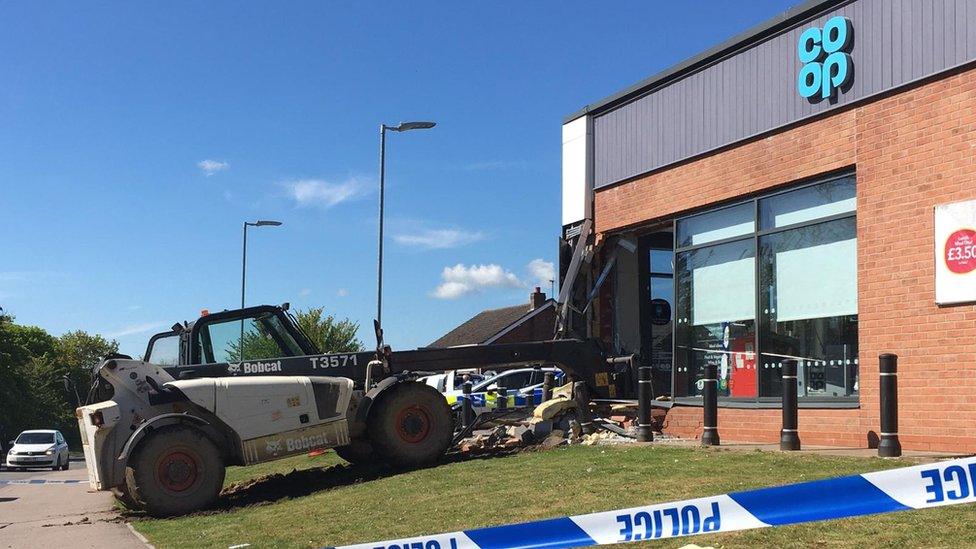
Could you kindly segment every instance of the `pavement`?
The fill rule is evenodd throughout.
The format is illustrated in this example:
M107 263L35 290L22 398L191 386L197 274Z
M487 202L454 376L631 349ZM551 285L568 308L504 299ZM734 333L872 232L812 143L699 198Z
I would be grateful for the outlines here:
M72 461L68 471L55 471L35 469L26 471L0 471L0 548L57 547L85 548L146 549L147 545L120 518L114 507L114 499L111 492L90 492L84 461ZM29 485L23 481L33 481Z

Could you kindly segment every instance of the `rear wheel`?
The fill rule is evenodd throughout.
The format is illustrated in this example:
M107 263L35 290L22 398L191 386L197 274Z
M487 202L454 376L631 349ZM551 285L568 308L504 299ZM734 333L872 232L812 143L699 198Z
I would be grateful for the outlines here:
M353 439L349 445L334 448L337 455L344 460L352 464L366 464L376 462L377 458L375 451L369 441L364 439Z
M382 393L370 412L368 422L370 441L378 457L385 462L398 467L414 467L435 462L446 452L452 440L454 428L453 414L443 395L428 385L416 382L404 382L396 385Z
M148 435L139 445L134 455L130 458L125 471L125 490L139 509L143 509L153 516L165 516L189 513L211 505L217 497L223 485L225 471L220 452L212 440L196 428L179 425L162 428Z

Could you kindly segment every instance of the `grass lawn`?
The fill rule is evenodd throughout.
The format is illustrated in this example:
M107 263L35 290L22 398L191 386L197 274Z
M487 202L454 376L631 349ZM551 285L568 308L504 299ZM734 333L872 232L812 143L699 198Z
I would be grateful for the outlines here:
M321 468L343 463L332 452L314 459L302 456L249 468L233 468L227 472L228 483L241 482L258 475L302 469L297 473L269 479L222 497L221 510L177 519L139 519L132 524L157 547L222 547L249 542L252 547L314 547L397 538L656 503L903 466L913 462L755 452L703 450L678 448L574 446L543 452L527 452L508 457L450 463L438 467L397 474L374 469L339 465L327 472ZM843 520L644 543L656 547L680 547L688 543L726 547L840 546L844 547L915 546L976 546L976 505L964 505ZM296 491L301 496L270 500Z

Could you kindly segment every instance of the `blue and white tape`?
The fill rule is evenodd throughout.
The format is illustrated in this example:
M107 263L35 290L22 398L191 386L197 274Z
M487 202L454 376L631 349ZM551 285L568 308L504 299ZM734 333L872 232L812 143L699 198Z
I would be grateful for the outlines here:
M442 549L565 548L612 544L752 529L948 505L976 502L976 457L931 464L740 492L655 505L402 539L342 546L333 549Z

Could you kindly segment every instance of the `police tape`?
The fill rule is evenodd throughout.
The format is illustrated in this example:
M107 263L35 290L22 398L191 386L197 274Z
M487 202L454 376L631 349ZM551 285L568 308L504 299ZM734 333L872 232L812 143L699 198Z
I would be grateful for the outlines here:
M622 543L761 528L976 502L976 457L747 491L661 504L432 535L335 547L329 549L444 549L563 548Z

